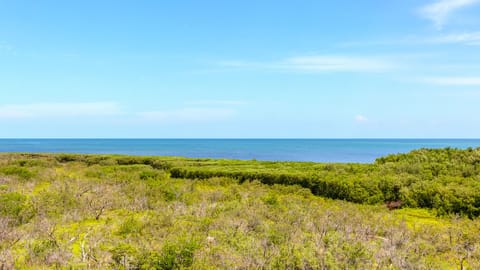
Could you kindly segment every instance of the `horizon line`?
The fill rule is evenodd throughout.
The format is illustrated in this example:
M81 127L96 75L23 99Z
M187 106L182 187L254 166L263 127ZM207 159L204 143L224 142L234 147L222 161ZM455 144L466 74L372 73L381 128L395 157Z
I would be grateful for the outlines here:
M166 138L158 137L0 137L0 140L480 140L480 137L340 137L334 138L336 137L244 137L246 138L238 137L180 137L176 138L172 137L164 137Z

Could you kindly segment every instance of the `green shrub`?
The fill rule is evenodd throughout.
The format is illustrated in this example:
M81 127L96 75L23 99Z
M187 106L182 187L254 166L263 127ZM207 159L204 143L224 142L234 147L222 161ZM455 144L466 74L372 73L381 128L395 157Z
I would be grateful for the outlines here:
M80 155L70 154L59 154L55 156L55 158L58 162L63 163L78 161L83 161L84 159L84 157Z
M11 193L0 194L0 215L8 218L14 221L15 224L21 224L26 222L31 219L34 215L34 211L30 201L29 201L27 196L21 194L16 192L9 192Z
M265 204L273 206L278 205L278 202L279 204L278 198L276 194L271 193L266 196L262 198L262 200Z
M128 217L121 223L117 232L117 234L124 236L131 234L139 234L143 228L143 224L139 220L134 217Z
M40 239L42 240L33 241L31 245L32 255L31 253L32 259L36 258L40 259L44 259L48 253L49 253L57 247L57 242L51 239Z
M165 174L163 171L153 170L145 170L140 172L139 176L141 180L158 179L160 179L165 178Z
M113 259L112 266L116 269L137 269L138 262L139 258L139 254L136 248L128 244L122 243L110 249L111 256L112 254L112 261Z
M11 176L15 176L23 180L28 180L34 177L36 175L28 169L23 167L13 166L8 166L10 167L6 167L0 168L0 173L6 175Z
M152 252L148 254L141 260L140 265L140 269L160 269L164 270L177 269L182 269L187 268L192 266L194 258L194 252L199 246L197 242L192 240L181 240L178 242L173 243L168 241L162 248L161 252Z

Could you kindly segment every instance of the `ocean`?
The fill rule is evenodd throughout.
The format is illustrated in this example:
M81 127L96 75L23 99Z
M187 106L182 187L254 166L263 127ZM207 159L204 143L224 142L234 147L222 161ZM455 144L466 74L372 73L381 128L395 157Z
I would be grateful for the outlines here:
M402 153L421 148L441 148L448 147L457 148L480 147L480 139L0 139L0 152L66 153L111 154L170 156L177 156L197 158L214 158L252 160L289 161L336 162L351 162L366 163L373 162L376 158L391 154Z

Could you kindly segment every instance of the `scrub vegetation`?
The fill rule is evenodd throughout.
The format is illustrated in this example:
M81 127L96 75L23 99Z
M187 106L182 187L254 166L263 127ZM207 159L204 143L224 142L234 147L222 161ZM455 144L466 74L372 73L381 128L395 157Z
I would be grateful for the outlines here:
M480 269L480 149L420 149L407 154L393 155L377 159L373 164L351 164L190 159L173 157L142 157L110 155L42 154L0 154L0 269L299 269Z

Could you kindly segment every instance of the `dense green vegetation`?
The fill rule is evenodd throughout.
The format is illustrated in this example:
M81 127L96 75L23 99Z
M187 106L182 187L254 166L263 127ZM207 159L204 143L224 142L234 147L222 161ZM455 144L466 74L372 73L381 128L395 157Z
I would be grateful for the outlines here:
M168 157L140 157L105 155L39 154L0 154L0 269L72 268L77 269L177 269L182 268L213 269L480 269L480 177L480 149L447 149L435 150L421 149L410 153L384 157L371 164L342 164L191 159ZM397 209L391 212L385 205L393 202Z
M359 203L376 204L384 202L395 201L401 202L403 206L435 209L439 214L452 213L466 214L470 217L480 216L480 149L457 150L449 148L445 149L421 149L408 154L393 155L378 159L374 164L329 164L264 162L213 160L186 160L182 162L166 162L171 166L170 170L173 177L195 179L206 179L214 176L221 177L230 177L242 181L255 179L267 184L296 184L309 189L316 195Z

